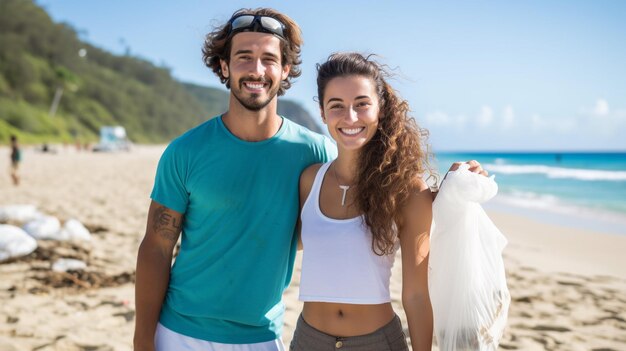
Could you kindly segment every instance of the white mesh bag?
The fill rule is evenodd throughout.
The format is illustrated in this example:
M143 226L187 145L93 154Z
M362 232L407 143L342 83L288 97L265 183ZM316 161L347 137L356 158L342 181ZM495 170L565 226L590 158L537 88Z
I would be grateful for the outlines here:
M510 296L506 283L502 252L507 243L506 239L487 216L480 204L495 196L498 189L493 176L487 177L470 172L468 164L464 164L457 171L449 172L433 205L433 221L430 240L429 279L429 291L433 310L435 334L439 349L443 351L478 350L496 350L505 328L510 302Z

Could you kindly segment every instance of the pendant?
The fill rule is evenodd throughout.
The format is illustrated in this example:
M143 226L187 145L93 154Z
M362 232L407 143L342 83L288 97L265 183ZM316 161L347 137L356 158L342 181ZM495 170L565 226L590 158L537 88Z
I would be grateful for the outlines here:
M342 198L342 203L341 201L342 208L345 204L345 200L347 191L349 190L350 186L344 185L339 185L339 186L343 191Z

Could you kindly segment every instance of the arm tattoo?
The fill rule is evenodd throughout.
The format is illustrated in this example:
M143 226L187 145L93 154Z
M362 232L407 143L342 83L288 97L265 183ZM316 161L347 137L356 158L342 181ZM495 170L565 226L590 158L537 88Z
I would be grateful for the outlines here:
M175 243L182 228L182 219L177 218L173 216L169 213L167 208L163 206L158 206L155 210L154 216L152 222L152 227L154 231L162 237L171 242Z

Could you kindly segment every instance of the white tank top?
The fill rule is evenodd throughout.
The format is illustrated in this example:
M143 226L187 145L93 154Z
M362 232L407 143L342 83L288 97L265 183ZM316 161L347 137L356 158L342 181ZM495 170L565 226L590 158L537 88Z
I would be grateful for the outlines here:
M303 206L301 213L302 228L301 233L304 250L299 295L300 301L311 301L356 304L379 304L391 301L389 286L394 257L399 246L397 241L394 250L394 254L379 256L372 251L372 234L365 224L363 216L347 219L333 219L326 216L320 211L319 198L323 178L331 163L322 164L317 174L308 197Z

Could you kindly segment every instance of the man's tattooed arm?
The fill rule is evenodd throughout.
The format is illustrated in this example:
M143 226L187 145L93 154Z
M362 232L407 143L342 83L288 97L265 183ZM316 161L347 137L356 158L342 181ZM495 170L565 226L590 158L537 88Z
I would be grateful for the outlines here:
M134 338L135 350L154 350L154 337L162 305L165 298L169 283L171 266L173 255L173 250L180 235L183 221L183 215L167 208L156 202L152 201L149 208L145 235L139 247L137 260L135 290L135 304L136 308L135 321L135 331Z
M154 214L152 218L152 230L161 237L175 244L182 229L182 216L176 212L157 204L154 210Z
M183 215L164 206L153 201L149 210L147 231L146 236L152 236L153 240L160 243L160 246L164 249L165 253L169 256L174 248L182 230Z

